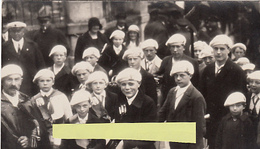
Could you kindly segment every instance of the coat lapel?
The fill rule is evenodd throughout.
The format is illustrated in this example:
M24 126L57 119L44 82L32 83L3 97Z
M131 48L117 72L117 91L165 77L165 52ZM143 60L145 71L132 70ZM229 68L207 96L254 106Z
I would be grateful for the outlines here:
M178 113L178 111L180 111L185 104L190 101L191 91L192 93L193 88L194 88L192 84L191 84L184 93L184 94L176 108L174 112L174 113Z

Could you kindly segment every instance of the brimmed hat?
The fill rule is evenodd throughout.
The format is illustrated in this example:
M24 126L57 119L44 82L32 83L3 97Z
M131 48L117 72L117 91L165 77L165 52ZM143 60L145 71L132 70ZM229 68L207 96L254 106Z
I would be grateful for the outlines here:
M103 79L106 84L108 83L108 78L107 74L101 71L96 71L92 73L88 76L87 82L86 80L86 84L89 84L95 81L96 80L100 80L101 79L102 81Z
M86 56L93 55L97 58L101 57L100 56L100 53L98 49L94 47L90 47L86 49L85 49L82 56L82 58L83 60Z
M183 35L179 34L175 34L171 36L167 41L165 45L168 46L168 44L180 44L185 45L186 43L186 39Z
M117 37L124 38L125 37L125 33L123 31L119 30L114 30L116 31L112 32L111 36L110 34L110 39L111 39L116 36Z
M125 51L123 56L122 59L127 61L128 57L131 56L136 56L141 58L142 60L144 56L144 54L141 48L137 47L133 47L135 48L131 48Z
M184 61L179 61L175 63L172 67L170 74L170 76L172 76L176 73L181 72L185 72L191 75L193 75L194 71L194 67L193 66L190 62L183 60Z
M14 64L10 64L5 66L1 69L1 79L2 79L8 76L13 74L17 74L21 75L21 78L23 76L23 72L20 66Z
M36 83L38 83L36 81L41 77L48 77L52 78L53 81L55 78L55 76L53 72L49 69L41 69L41 70L37 72L33 79L33 82Z
M210 42L209 44L212 48L213 47L217 45L225 45L229 48L231 48L233 44L232 40L231 39L231 38L224 34L220 34L222 35L218 35L213 38Z
M157 41L153 39L148 39L143 42L141 44L142 49L148 48L149 47L153 47L157 50L159 46L158 45Z
M79 90L75 92L72 96L70 103L71 106L73 106L82 102L84 102L89 101L87 102L91 103L91 95L88 91L84 90Z
M82 61L77 63L75 64L77 65L74 65L71 71L71 73L75 76L76 76L76 72L79 70L86 70L90 72L91 74L93 72L94 68L89 62Z
M246 103L246 99L244 95L245 94L243 94L240 92L233 92L235 93L231 93L227 98L224 104L225 108L226 106L230 106L237 103Z
M67 50L65 46L61 45L57 45L53 47L50 52L49 57L50 57L57 52L64 53L66 56L67 54Z
M128 33L129 32L131 31L139 33L140 30L138 26L136 25L130 25L128 29Z
M249 79L256 80L260 80L260 70L256 70L258 71L255 71L249 74L247 78Z
M94 26L99 26L99 29L102 29L102 25L99 20L99 19L95 17L91 17L93 18L90 18L88 22L88 26L89 30Z
M120 82L128 80L132 80L136 81L141 82L142 78L142 77L139 71L133 68L127 68L123 70L117 75L115 82L116 81L117 84L120 84Z

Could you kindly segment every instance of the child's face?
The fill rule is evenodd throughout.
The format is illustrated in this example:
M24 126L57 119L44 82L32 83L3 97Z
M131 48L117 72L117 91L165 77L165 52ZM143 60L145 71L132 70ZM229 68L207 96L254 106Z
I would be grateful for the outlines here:
M107 85L104 80L100 79L96 79L98 80L93 81L91 85L91 87L94 93L99 94L101 94L103 92Z
M260 80L258 79L250 79L249 82L251 92L256 94L260 93Z
M112 42L113 40L113 45L117 47L118 47L123 44L123 38L115 36L114 35Z
M233 53L236 59L240 58L241 57L245 56L245 51L242 49L238 47L234 50L234 53Z
M141 62L142 60L139 56L129 55L127 61L128 59L128 63L131 68L139 69L141 66Z
M129 34L129 36L131 40L136 40L137 38L137 34L139 33L132 31L130 31Z
M74 106L76 111L78 114L80 118L84 118L87 114L89 112L89 108L91 107L90 103L87 101L83 102L82 102Z
M88 78L88 77L90 74L90 72L84 69L81 69L76 72L76 76L78 80L80 83L84 83Z
M235 103L237 104L232 104L234 105L229 106L230 111L233 116L237 116L241 115L244 108L244 107L243 103Z
M88 55L84 57L84 59L87 63L88 62L93 66L95 66L96 62L97 64L98 58L96 56L92 55Z
M174 74L174 76L176 84L182 88L182 87L186 87L189 83L191 78L191 76L185 72L178 72Z
M66 60L66 56L65 53L61 52L57 52L53 54L53 58L54 64L58 65L62 65L65 61Z
M50 91L50 90L54 84L54 80L50 77L40 77L38 80L38 85L41 91L42 90L43 92L47 92Z

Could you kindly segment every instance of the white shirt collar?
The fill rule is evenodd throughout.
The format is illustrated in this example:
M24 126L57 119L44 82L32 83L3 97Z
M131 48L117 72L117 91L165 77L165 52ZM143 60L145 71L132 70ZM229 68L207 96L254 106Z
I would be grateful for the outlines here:
M130 98L125 97L127 98L128 105L129 104L130 106L136 97L139 91L137 90L136 94L132 97Z
M64 66L66 64L63 63L61 67L57 68L57 66L56 68L54 63L53 65L53 71L55 75L59 73Z
M121 45L118 47L117 47L113 45L113 48L114 50L117 55L121 52L122 48L122 45Z
M106 95L106 91L105 90L99 95L94 92L93 91L94 96L98 97L98 98L100 101L102 96L103 97L102 104L104 108L105 106L105 101Z
M188 82L190 83L186 86L181 88L180 86L177 86L176 89L178 92L185 92L187 89L191 84L191 82Z
M24 38L20 39L19 41L15 41L13 38L12 41L13 43L16 51L18 54L18 44L20 47L20 49L22 49L24 42Z
M217 72L222 68L224 67L225 63L219 66L216 61L215 64L215 74L220 72Z
M42 96L47 96L48 97L52 94L53 90L53 88L52 88L47 92L43 92L41 89L40 92Z
M257 94L253 93L252 92L252 96L251 97L257 96L260 100L260 93Z
M3 93L12 104L14 107L17 107L19 102L19 93L17 90L16 93L14 96L10 96L10 95L4 92L4 91L3 89Z
M85 124L88 119L88 112L87 114L84 118L80 118L78 114L78 119L80 124Z

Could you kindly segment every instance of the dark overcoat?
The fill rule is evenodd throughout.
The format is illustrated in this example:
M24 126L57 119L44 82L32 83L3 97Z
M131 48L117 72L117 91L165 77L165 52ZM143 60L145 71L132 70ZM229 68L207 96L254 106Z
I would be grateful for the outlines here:
M16 64L20 66L22 68L23 72L23 81L21 87L21 92L22 92L28 95L33 95L37 93L38 92L37 87L32 81L34 77L38 70L44 68L45 64L42 54L38 49L38 45L34 42L28 39L24 38L24 44L21 51L20 55L17 53L13 44L12 40L10 40L6 42L2 45L2 66L4 66L8 64Z
M175 110L176 92L176 87L172 88L169 92L166 100L164 104L158 113L158 117L160 122L164 122L165 120L168 122L196 122L196 144L189 144L175 143L171 142L170 144L171 148L186 149L201 149L203 146L203 136L205 133L206 129L206 125L205 121L204 116L206 109L206 104L204 98L200 92L192 85L190 85L185 92Z

